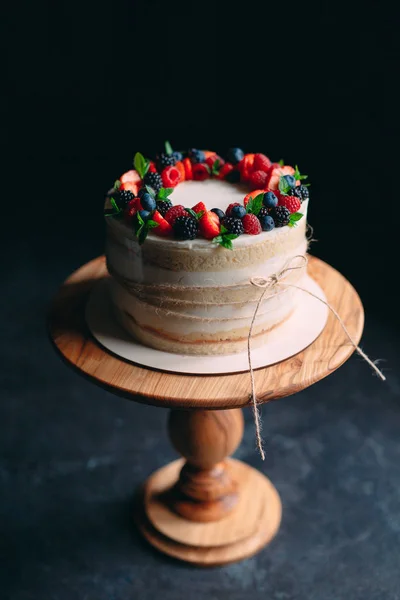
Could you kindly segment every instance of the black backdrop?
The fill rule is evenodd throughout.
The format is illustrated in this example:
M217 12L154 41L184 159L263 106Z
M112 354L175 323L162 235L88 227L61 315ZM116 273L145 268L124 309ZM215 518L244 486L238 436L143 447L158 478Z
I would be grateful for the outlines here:
M136 150L152 154L168 138L176 148L192 146L222 150L231 145L240 145L247 151L262 151L277 160L283 157L290 164L296 163L310 176L312 199L309 218L318 241L311 250L344 272L357 286L369 310L382 310L382 292L395 264L398 191L397 142L399 131L395 86L398 57L396 45L396 15L388 4L313 2L292 4L258 3L235 5L228 3L161 2L143 1L85 4L74 2L16 5L5 22L11 44L5 43L9 64L6 87L9 104L6 120L8 127L7 152L20 191L8 210L20 212L22 203L28 211L16 231L7 227L6 236L22 236L17 245L21 252L27 243L43 262L61 255L74 256L77 263L103 250L102 197L109 184L129 165ZM384 292L386 303L394 300Z

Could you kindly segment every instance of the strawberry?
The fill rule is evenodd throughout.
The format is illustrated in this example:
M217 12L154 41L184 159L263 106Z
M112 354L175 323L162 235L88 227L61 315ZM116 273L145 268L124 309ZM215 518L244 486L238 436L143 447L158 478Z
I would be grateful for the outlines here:
M184 181L186 178L186 174L183 162L181 161L177 161L175 165L176 169L177 168L180 173L181 177L181 181Z
M295 174L295 170L292 166L286 165L282 167L282 175L293 175Z
M203 151L206 159L207 159L212 156L216 155L217 154L213 151L209 151L205 150Z
M248 201L249 203L250 198L255 199L259 194L264 193L265 193L265 190L261 189L257 189L247 194L244 199L243 203L246 208Z
M299 211L301 206L301 202L299 198L296 196L289 196L281 194L280 193L279 198L278 206L283 206L287 208L290 212L291 214Z
M239 202L238 204L237 202L235 203L231 203L227 208L225 212L227 218L231 216L231 211L233 207L237 206L241 206Z
M271 161L270 160L266 155L260 153L256 153L254 157L254 162L253 167L255 171L260 170L266 173L267 173L271 165Z
M203 202L200 202L193 206L192 209L195 213L203 212L201 211L205 212L208 210Z
M175 221L177 217L182 216L190 216L188 212L186 210L183 205L175 205L177 206L172 206L166 213L164 217L165 220L172 226L173 226Z
M238 163L238 167L241 174L241 180L244 181L248 181L250 177L250 175L253 169L254 158L255 154L245 154L244 158Z
M164 168L161 174L163 187L168 188L175 187L181 180L181 175L179 169L176 168L176 166L171 166Z
M121 183L131 182L134 183L138 183L142 180L141 179L137 171L133 169L124 173L119 179Z
M256 215L252 214L246 214L242 219L242 224L244 228L244 233L252 235L256 235L261 234L262 230L260 222Z
M199 229L200 233L204 238L208 239L212 239L220 234L220 223L218 215L211 211L206 211L204 215L200 218L199 223Z
M189 158L184 158L182 162L184 168L185 176L185 180L191 180L193 179L193 175L192 166L191 162Z
M193 175L193 179L198 181L202 181L210 177L209 171L206 165L201 163L197 163L197 164L192 165Z
M235 169L235 167L230 163L225 163L219 171L217 178L221 180L225 179L227 175Z
M266 186L267 177L267 173L261 170L257 170L252 172L250 176L249 181L252 190L253 189L258 189Z
M158 236L166 237L172 235L173 231L172 227L169 222L165 219L163 217L159 211L155 210L152 215L151 219L160 224L151 231Z
M224 159L223 159L218 155L215 153L210 156L206 158L206 164L212 169L213 166L216 161L218 160L218 168L222 167L225 163Z
M136 196L138 192L139 186L139 184L131 181L126 181L122 183L121 182L120 190L128 190L130 191Z

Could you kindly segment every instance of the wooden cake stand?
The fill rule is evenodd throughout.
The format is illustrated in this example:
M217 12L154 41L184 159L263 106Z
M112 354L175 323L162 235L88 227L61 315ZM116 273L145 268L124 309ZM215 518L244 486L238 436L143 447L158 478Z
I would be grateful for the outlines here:
M250 378L248 373L221 375L180 375L149 369L124 361L100 346L91 335L85 321L85 305L92 286L107 275L104 257L99 257L74 272L61 287L52 305L49 321L50 334L56 348L69 365L109 391L129 399L171 409L169 419L169 433L173 445L184 458L173 462L153 473L144 484L135 507L135 520L141 532L151 544L166 554L199 565L216 565L236 561L254 554L269 542L277 532L281 518L281 503L278 493L270 481L258 471L240 461L227 458L239 446L243 433L243 417L241 408L249 405ZM345 362L354 351L337 320L330 314L325 329L311 345L298 354L277 364L255 371L255 381L259 401L263 403L298 392L330 374ZM340 315L354 340L358 343L362 334L364 318L361 300L352 286L339 272L320 260L310 257L309 273L323 289L329 302Z

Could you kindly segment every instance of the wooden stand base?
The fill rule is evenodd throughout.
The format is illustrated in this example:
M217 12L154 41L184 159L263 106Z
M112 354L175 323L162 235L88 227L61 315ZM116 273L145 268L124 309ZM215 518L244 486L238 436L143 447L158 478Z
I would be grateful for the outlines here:
M278 493L269 480L258 471L237 460L230 459L226 463L233 480L238 484L238 501L234 509L221 520L205 523L188 520L176 513L169 498L178 480L184 461L179 459L156 471L146 482L138 500L141 505L135 513L137 526L148 541L159 550L173 557L202 566L220 565L241 560L254 554L271 541L277 532L281 521L281 503Z

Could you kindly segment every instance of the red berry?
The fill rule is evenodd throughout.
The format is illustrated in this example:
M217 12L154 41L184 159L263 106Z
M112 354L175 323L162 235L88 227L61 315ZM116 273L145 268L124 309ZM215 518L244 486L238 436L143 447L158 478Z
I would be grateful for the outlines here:
M257 170L250 174L249 182L252 189L257 189L262 188L266 186L267 178L267 173L261 170Z
M266 173L269 169L271 165L271 162L269 158L265 155L260 153L256 153L254 157L254 162L253 166L254 170L260 170L265 172Z
M252 214L247 214L242 218L242 222L244 229L244 233L252 235L256 235L261 234L262 230L260 222L256 215Z
M196 164L192 165L193 175L193 179L198 181L202 181L208 178L209 176L209 171L206 165L201 163Z
M211 169L213 165L217 160L219 161L218 166L218 168L223 166L225 163L225 162L220 156L215 153L207 157L205 162L210 168Z
M172 235L173 231L172 227L168 221L162 217L159 211L155 210L152 215L151 219L159 224L158 227L153 228L152 231L156 235L164 237Z
M219 171L217 178L223 180L229 173L235 169L235 167L230 163L225 163Z
M173 226L175 221L177 217L182 216L189 216L189 214L186 210L183 205L175 205L177 206L172 206L166 213L164 217L165 220L172 226Z
M200 202L193 206L192 209L195 213L203 212L201 211L205 212L208 210L203 202Z
M294 168L290 166L277 166L279 167L273 166L277 163L273 163L267 175L267 186L272 192L278 189L280 177L288 174L293 175L295 172Z
M175 167L179 170L181 177L181 181L184 181L186 178L186 174L183 162L182 161L178 161L177 163L176 161Z
M231 203L227 208L225 212L227 218L231 216L231 211L233 207L237 206L241 206L241 204L236 202L235 203Z
M142 207L140 202L140 198L132 198L127 204L124 210L124 214L123 216L126 223L130 224L133 218L137 212L138 210L142 210Z
M134 183L138 183L142 180L141 179L137 171L133 169L124 173L120 178L120 182L123 183L130 182Z
M250 198L254 199L260 194L264 194L266 190L262 189L257 189L247 194L244 199L243 203L245 207L246 207L250 199Z
M244 181L248 181L253 170L253 166L255 154L246 154L242 160L238 163L238 167L241 174L241 180Z
M278 206L284 206L291 212L289 213L294 213L299 211L301 206L301 202L300 199L295 196L288 196L281 194L280 193L279 198Z
M157 169L155 163L152 161L150 161L149 166L149 172L157 172Z
M163 169L161 175L163 187L167 188L174 187L181 181L181 175L179 170L174 166L170 166Z
M199 223L199 229L200 233L204 238L208 239L212 239L217 236L220 232L220 223L218 215L211 211L206 211L204 215L200 218Z
M132 181L126 181L122 183L121 182L120 190L128 190L132 192L135 195L135 197L138 192L139 188L139 184Z
M185 180L192 180L193 178L193 173L192 166L191 162L189 158L186 158L182 161L185 173Z

